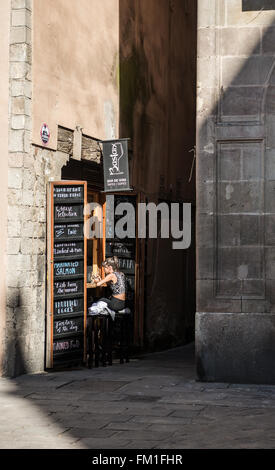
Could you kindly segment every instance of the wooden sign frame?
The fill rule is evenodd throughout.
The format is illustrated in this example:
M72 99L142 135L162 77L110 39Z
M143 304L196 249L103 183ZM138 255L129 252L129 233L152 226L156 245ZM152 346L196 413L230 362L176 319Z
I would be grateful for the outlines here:
M46 322L46 368L55 368L53 347L54 341L54 267L55 260L54 253L54 231L55 221L54 188L58 186L83 186L84 190L83 193L84 197L83 204L83 229L84 229L88 216L87 217L85 209L87 202L87 181L73 180L51 181L48 186L47 201L47 299ZM86 363L86 339L87 317L87 293L86 289L87 279L87 242L85 230L83 230L83 237L81 235L81 241L83 240L83 253L80 257L84 264L83 275L74 277L83 280L83 356L82 360ZM78 337L82 337L82 334L70 333L67 333L64 340L71 340ZM75 362L78 360L73 358L66 359L66 354L64 351L64 363ZM68 218L68 222L63 221L59 223L67 224L71 221ZM65 260L70 260L69 256L64 256ZM67 240L74 242L74 237ZM82 204L82 202L79 201L74 204ZM73 198L70 203L73 205ZM77 315L75 318L82 318ZM64 205L69 203L64 201ZM73 300L71 295L69 300ZM76 256L71 257L74 260ZM77 298L82 300L82 297ZM74 223L72 219L71 223ZM79 241L78 235L77 239Z

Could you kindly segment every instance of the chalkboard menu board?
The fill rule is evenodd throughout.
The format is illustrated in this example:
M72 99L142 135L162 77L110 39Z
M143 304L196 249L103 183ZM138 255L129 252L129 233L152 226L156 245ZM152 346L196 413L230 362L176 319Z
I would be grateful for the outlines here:
M54 292L55 298L58 298L70 295L75 295L79 296L84 294L84 280L77 280L71 279L73 280L66 280L54 281Z
M51 339L46 341L50 352L47 362L52 368L61 364L81 362L85 357L86 301L86 240L84 234L84 209L87 191L85 182L50 182L50 222L51 227L50 234L50 249L51 255L50 264L51 268L50 277L51 286L50 313Z
M82 256L84 255L84 243L82 242L74 241L71 241L67 242L62 242L54 243L54 253L56 260L59 256L59 258L65 257L69 258Z
M77 223L75 224L55 224L54 229L54 237L56 241L64 240L67 241L72 240L70 239L76 240L80 239L81 241L83 238L83 224L81 223Z
M57 262L54 262L54 273L55 279L63 279L68 278L83 277L84 271L84 264L83 260L75 260L71 261L67 260L65 261L61 260ZM60 258L60 256L58 256L58 261Z
M107 222L113 220L114 224L121 217L113 214L106 214L106 241L105 252L106 258L114 256L117 256L119 261L119 269L126 275L127 289L126 305L134 312L135 296L135 276L136 254L136 238L129 238L119 239L115 237L110 237L111 230ZM132 204L136 210L136 195L126 195L114 194L114 212L118 204L128 202Z
M82 219L83 215L83 204L79 204L73 203L75 204L55 204L55 220L58 224L58 222L78 221Z
M76 185L72 186L70 183L69 185L65 185L57 186L56 184L54 191L54 202L57 203L63 202L61 203L67 202L71 203L71 202L75 203L84 202L84 186L82 185Z

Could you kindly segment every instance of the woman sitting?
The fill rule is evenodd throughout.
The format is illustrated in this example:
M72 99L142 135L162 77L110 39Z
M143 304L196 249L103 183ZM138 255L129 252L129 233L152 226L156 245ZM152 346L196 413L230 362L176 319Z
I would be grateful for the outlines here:
M112 310L117 311L121 310L125 308L126 292L126 281L125 276L123 272L119 271L118 264L118 257L114 256L103 261L102 266L104 267L105 275L104 279L95 282L96 286L100 286L106 283L108 284L112 292L111 298L100 298L99 300L107 303L108 307Z

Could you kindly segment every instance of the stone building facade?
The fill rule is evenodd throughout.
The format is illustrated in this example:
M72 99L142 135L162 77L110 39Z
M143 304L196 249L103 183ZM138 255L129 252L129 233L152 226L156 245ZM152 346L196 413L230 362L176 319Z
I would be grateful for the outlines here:
M0 3L0 34L2 46L0 84L1 159L0 164L0 260L0 338L1 374L10 376L43 370L45 366L45 328L47 284L47 187L49 182L61 180L64 169L74 160L83 170L89 160L101 165L97 141L130 136L130 171L133 187L149 201L191 202L197 214L191 249L177 253L171 249L170 240L147 241L146 265L142 266L145 292L145 341L149 350L174 346L192 339L196 311L196 329L195 333L197 372L199 380L275 383L273 363L275 358L274 235L275 128L274 107L275 68L275 6L273 0L86 0L79 0L77 8L66 0L47 0L47 9L43 0L6 0ZM40 129L44 122L49 126L50 140L46 146L41 140ZM192 167L196 149L196 179Z
M81 151L78 144L81 132L78 125L79 121L86 125L86 132L91 133L89 115L95 105L81 109L81 89L79 81L89 84L88 65L82 66L81 74L67 86L60 86L57 80L63 81L70 71L71 59L75 67L73 50L70 57L66 57L61 45L60 62L56 62L56 46L61 43L52 31L55 27L62 35L62 28L57 28L57 23L61 26L66 19L66 13L73 18L71 9L61 0L57 9L54 1L45 8L44 2L28 0L7 0L1 4L2 13L1 17L3 40L7 53L3 58L1 82L6 100L1 103L3 124L1 208L1 265L1 374L11 376L44 370L45 364L45 329L47 270L46 260L47 208L47 186L49 181L57 181L61 179L61 170L70 158L81 159ZM110 89L105 92L107 96L102 107L98 106L106 114L93 132L107 138L115 137L118 126L114 125L118 93L115 85L109 84ZM72 130L73 142L72 153L58 151L58 125L62 125ZM39 133L45 118L51 132L49 144L44 146ZM117 6L117 2L113 2L113 10L109 12L105 2L100 11L102 21L109 21ZM77 20L81 26L85 13L91 13L91 2L86 2L86 10L78 15ZM113 47L109 49L110 60L115 56L113 49L117 50L117 42L112 40ZM94 85L99 67L95 66L93 71ZM71 94L75 86L80 89L80 93ZM103 100L100 89L97 93L99 100ZM113 67L106 59L105 67ZM75 110L68 97L75 101ZM61 70L54 70L55 65L60 66ZM98 28L103 26L99 21ZM94 13L95 1L92 7Z
M197 282L196 349L198 377L203 380L236 382L275 383L274 361L275 357L275 321L274 220L275 103L274 99L275 71L275 2L250 0L199 0L198 5L197 145Z
M195 202L194 177L190 178L195 140L196 2L176 0L80 0L77 4L62 0L39 0L4 0L0 6L0 31L3 47L1 58L0 88L1 92L0 117L2 128L0 139L2 153L0 179L1 204L0 209L1 231L0 236L1 282L0 311L0 366L2 375L14 376L23 373L45 370L47 287L47 190L49 181L61 181L64 168L74 160L81 167L91 160L100 165L97 141L111 138L130 137L130 172L134 189L157 202L161 200ZM149 349L162 348L184 343L193 336L195 307L195 276L194 243L190 252L178 254L172 251L170 240L165 240L163 245L148 244L147 285L147 344ZM42 143L40 131L45 122L50 130L50 139L46 145ZM167 267L174 275L174 286L171 275L167 276Z

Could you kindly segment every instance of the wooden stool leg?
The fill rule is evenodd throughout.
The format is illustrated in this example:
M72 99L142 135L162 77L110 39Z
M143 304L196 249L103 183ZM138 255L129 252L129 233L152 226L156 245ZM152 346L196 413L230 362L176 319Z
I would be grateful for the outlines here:
M92 329L91 334L91 366L92 368L94 364L95 348L95 336L94 329Z
M130 320L127 316L125 319L125 357L126 363L129 363L129 347L130 329Z
M101 320L100 328L101 342L101 358L103 367L106 367L106 317L102 317Z
M113 350L112 343L112 322L113 322L112 318L108 317L106 320L106 348L108 365L112 365L112 348Z
M119 320L119 325L120 347L120 353L119 351L120 359L120 364L124 364L124 350L123 352L124 347L123 340L124 342L123 327L123 320L122 316Z
M105 367L108 362L108 365L112 365L113 342L113 320L106 316L92 316L89 320L87 331L87 353L88 357L87 364L89 368L92 368L94 362L95 367L99 367L100 363Z
M94 342L95 360L95 367L98 367L99 365L100 350L99 347L99 319L96 317L94 320Z
M88 368L91 368L93 364L93 336L92 319L90 318L88 319L87 336L87 351L88 357L87 364Z

